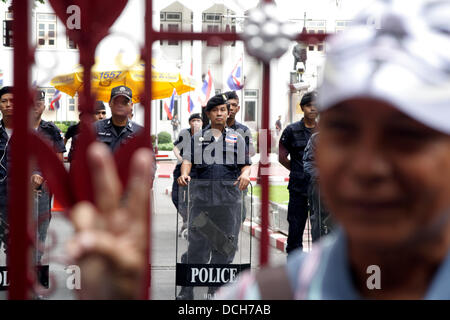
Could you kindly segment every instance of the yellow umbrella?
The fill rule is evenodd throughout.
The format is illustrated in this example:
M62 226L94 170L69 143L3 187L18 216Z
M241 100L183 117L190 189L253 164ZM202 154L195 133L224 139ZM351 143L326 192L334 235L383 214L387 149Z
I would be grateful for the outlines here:
M129 69L104 70L106 71L96 70L95 65L92 72L92 90L97 96L97 100L109 102L111 89L117 86L124 85L130 87L133 92L133 103L140 102L140 94L144 89L144 82L145 70L142 63L137 66ZM195 90L195 82L193 78L186 75L182 75L178 72L165 72L157 71L152 64L152 87L153 99L163 99L171 96L175 87L178 95ZM75 72L54 77L51 81L51 85L60 91L73 96L78 92L83 92L83 72L82 68L78 68Z

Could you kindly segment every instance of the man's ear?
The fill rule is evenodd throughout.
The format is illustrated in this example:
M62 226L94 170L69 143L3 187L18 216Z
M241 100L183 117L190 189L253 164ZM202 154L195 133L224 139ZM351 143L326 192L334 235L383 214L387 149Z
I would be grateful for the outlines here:
M205 111L206 114L209 120L211 120L210 117L210 112L209 111Z

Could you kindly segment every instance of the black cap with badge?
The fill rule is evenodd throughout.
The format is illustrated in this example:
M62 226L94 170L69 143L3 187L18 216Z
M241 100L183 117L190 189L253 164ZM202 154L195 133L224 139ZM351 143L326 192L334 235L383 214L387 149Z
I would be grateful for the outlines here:
M112 101L115 97L120 96L124 96L130 99L131 101L132 97L132 91L129 87L123 86L117 86L119 87L114 87L111 91L110 101Z
M226 94L222 93L220 94L218 94L209 99L206 106L205 111L209 112L210 111L215 107L219 105L226 105L228 98Z

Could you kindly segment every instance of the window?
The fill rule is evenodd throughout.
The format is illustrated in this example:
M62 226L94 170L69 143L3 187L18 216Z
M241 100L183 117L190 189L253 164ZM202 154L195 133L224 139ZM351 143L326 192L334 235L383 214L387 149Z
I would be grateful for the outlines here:
M236 25L232 25L231 28L231 32L236 33ZM233 41L231 45L233 48L236 44L236 41Z
M249 101L245 101L245 115L244 120L245 122L256 121L256 102L255 100L251 100Z
M258 94L258 90L245 90L244 93L244 121L247 122L255 122L256 120L257 112Z
M12 20L4 20L3 23L3 46L8 47L13 47L13 39L12 34L13 36L12 25Z
M77 100L74 96L73 98L69 96L67 102L68 107L68 111L75 111L77 102Z
M219 27L221 26L217 25L207 25L207 32L219 32ZM207 42L207 46L216 47L219 45L217 44L213 44L212 42L208 41Z
M160 26L160 30L161 32L164 31L163 25L161 22ZM160 43L160 45L163 45L163 41L161 38Z
M70 49L77 49L77 46L73 40L69 38L71 37L67 36L67 48Z
M203 16L203 21L206 22L211 22L220 23L221 21L222 15L219 13L204 13Z
M181 13L167 12L166 15L166 21L182 21L182 15Z
M346 29L352 26L352 21L350 20L337 20L335 26L335 32L338 33L342 32Z
M177 24L168 24L168 31L171 32L178 32L179 30L179 25ZM179 43L179 41L175 40L168 40L168 45L178 45Z
M56 89L51 87L47 87L49 88L39 88L45 92L45 107L46 109L50 109L50 105L56 91Z
M308 34L324 34L326 31L326 21L320 20L310 20L312 21L307 21L307 25L306 26ZM325 48L324 42L319 42L321 43L313 44L309 44L308 47L308 51L312 51L316 50L319 52L324 52Z
M37 43L38 47L56 48L56 15L52 14L37 14Z

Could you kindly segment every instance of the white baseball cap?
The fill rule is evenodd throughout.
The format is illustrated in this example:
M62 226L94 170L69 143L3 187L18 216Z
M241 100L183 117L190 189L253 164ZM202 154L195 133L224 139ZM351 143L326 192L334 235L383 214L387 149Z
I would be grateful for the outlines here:
M322 85L319 89L318 107L321 112L346 100L358 97L368 97L388 102L399 110L418 121L434 129L450 135L450 0L384 0L378 0L374 5L358 15L354 26L347 31L330 38ZM375 26L368 26L366 22L374 22Z

